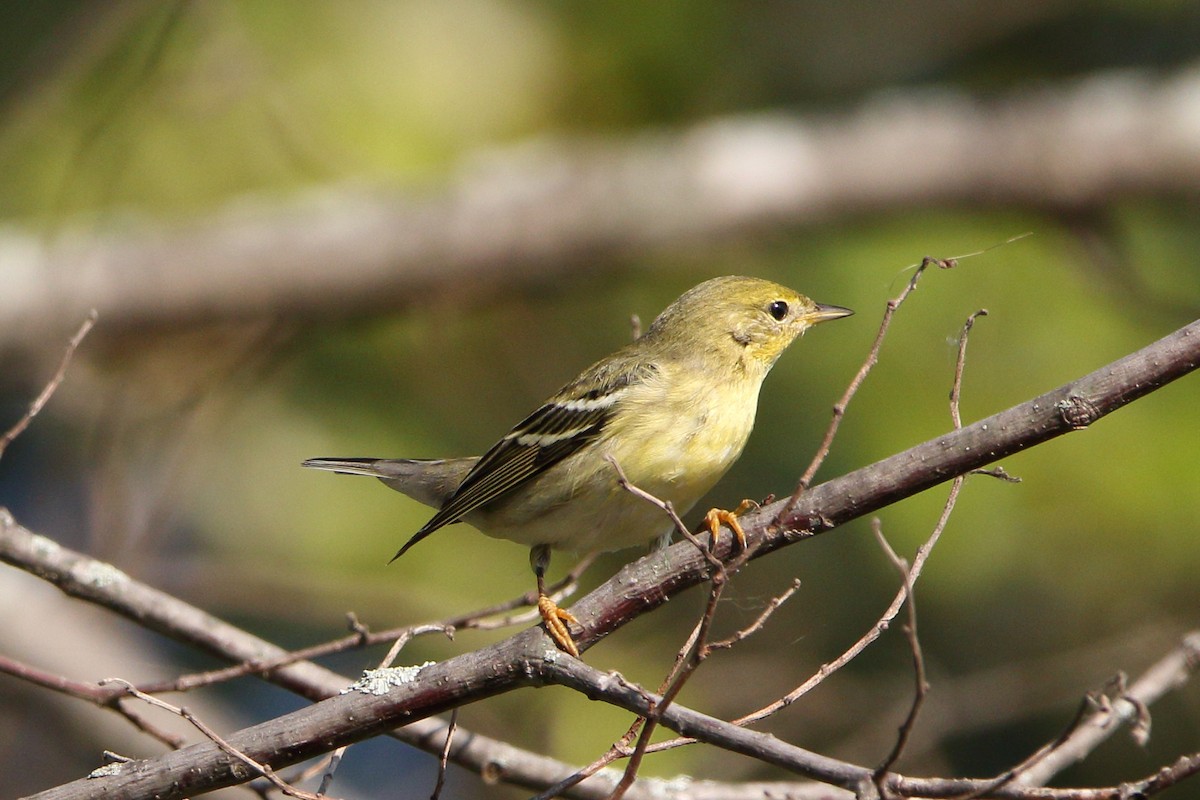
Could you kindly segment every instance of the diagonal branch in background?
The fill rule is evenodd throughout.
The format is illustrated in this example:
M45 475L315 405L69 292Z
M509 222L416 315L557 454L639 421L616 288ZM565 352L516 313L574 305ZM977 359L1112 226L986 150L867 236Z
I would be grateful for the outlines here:
M1138 716L1138 706L1143 708L1155 702L1165 694L1176 689L1188 680L1190 674L1200 666L1200 632L1193 632L1185 636L1177 648L1152 666L1117 698L1109 711L1098 711L1076 728L1046 756L1019 774L1014 781L1020 786L1036 786L1044 784L1052 777L1073 764L1082 760L1100 743L1117 731L1120 726L1114 724L1114 718L1126 722Z
M22 417L6 432L0 438L0 459L11 443L22 434L32 421L41 411L65 378L67 369L76 350L97 321L97 311L92 309L68 344L57 369L53 376Z
M1068 211L1109 205L1127 195L1191 193L1200 181L1200 134L1194 120L1200 73L1192 69L1161 80L1120 72L987 103L944 91L899 93L842 116L804 117L783 115L715 119L681 130L608 141L544 140L470 155L439 194L335 185L285 203L266 198L237 198L221 213L180 226L122 224L98 235L67 230L47 249L37 233L0 229L0 261L9 277L0 296L0 340L37 343L48 321L95 308L113 325L262 315L265 308L312 316L411 303L423 287L494 281L591 269L608 257L682 244L729 240L769 226L808 224L850 215L943 205L995 208L1022 204Z
M808 537L1058 435L1083 428L1116 409L1194 370L1200 363L1200 322L1196 322L1129 356L1033 400L816 487L803 497L779 527L769 525L781 502L744 516L749 552L756 557ZM646 692L559 653L537 627L496 644L422 669L414 679L380 696L350 692L228 736L231 747L274 769L495 694L524 686L561 684L644 715L656 700ZM583 649L685 589L707 579L708 563L688 542L630 564L572 608L584 627L577 641ZM127 764L100 783L82 780L39 794L43 798L188 796L242 781L237 764L215 745L202 743L161 757ZM664 714L660 723L684 734L843 788L859 789L871 771L800 749L673 704ZM0 558L53 580L66 591L111 605L123 592L113 590L113 581L130 583L126 576L55 575L36 554L37 543L6 514L0 516ZM970 792L984 783L966 781L931 783L892 775L887 788L908 795ZM154 606L142 606L130 615L178 639L179 629L154 618ZM297 663L279 672L320 668ZM717 555L728 556L730 541L722 540ZM206 645L216 653L220 643L210 636Z

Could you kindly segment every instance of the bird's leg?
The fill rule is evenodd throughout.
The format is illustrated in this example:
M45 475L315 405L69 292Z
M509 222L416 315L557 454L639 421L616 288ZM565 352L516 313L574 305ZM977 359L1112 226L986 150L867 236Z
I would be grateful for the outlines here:
M758 503L749 499L743 499L734 511L715 508L708 511L705 517L703 526L711 532L714 546L718 538L718 533L722 524L728 526L735 536L741 551L747 548L746 534L736 518L748 510L758 507Z
M545 573L548 568L550 559L550 550L548 545L537 545L531 549L530 560L537 582L537 605L548 632L560 648L574 657L579 657L580 653L572 638L566 623L579 624L577 619L569 612L559 607L545 592Z

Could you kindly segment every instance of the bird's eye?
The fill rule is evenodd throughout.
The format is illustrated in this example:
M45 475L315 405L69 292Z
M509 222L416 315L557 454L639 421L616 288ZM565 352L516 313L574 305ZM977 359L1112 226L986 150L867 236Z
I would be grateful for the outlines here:
M782 300L775 300L768 307L768 312L776 321L781 321L787 316L789 309L788 303Z

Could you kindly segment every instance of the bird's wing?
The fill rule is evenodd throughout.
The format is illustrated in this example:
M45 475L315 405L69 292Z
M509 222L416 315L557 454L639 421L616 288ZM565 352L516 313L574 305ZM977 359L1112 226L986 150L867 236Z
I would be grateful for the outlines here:
M397 558L426 536L528 482L598 437L602 433L628 389L658 371L652 364L634 362L616 366L610 364L594 366L525 419L482 456L441 508L396 554ZM587 391L578 391L580 385L591 385Z

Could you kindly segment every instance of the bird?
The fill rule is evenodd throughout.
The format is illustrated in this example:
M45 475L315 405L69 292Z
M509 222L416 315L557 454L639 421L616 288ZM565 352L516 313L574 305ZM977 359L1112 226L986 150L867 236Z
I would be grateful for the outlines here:
M812 325L852 315L848 308L821 304L775 282L755 277L723 276L700 283L675 300L633 341L585 369L495 443L483 456L440 459L316 458L303 461L303 467L374 478L437 511L395 554L393 561L428 536L452 523L465 522L487 535L527 545L537 586L537 605L548 632L561 651L580 656L568 625L579 621L546 594L545 579L552 549L613 551L653 541L668 541L674 525L662 508L625 489L629 483L671 505L679 515L687 513L739 457L753 428L761 385L783 351ZM744 549L745 537L737 518L745 503L735 511L712 509L704 520L715 541L721 523L727 524Z

